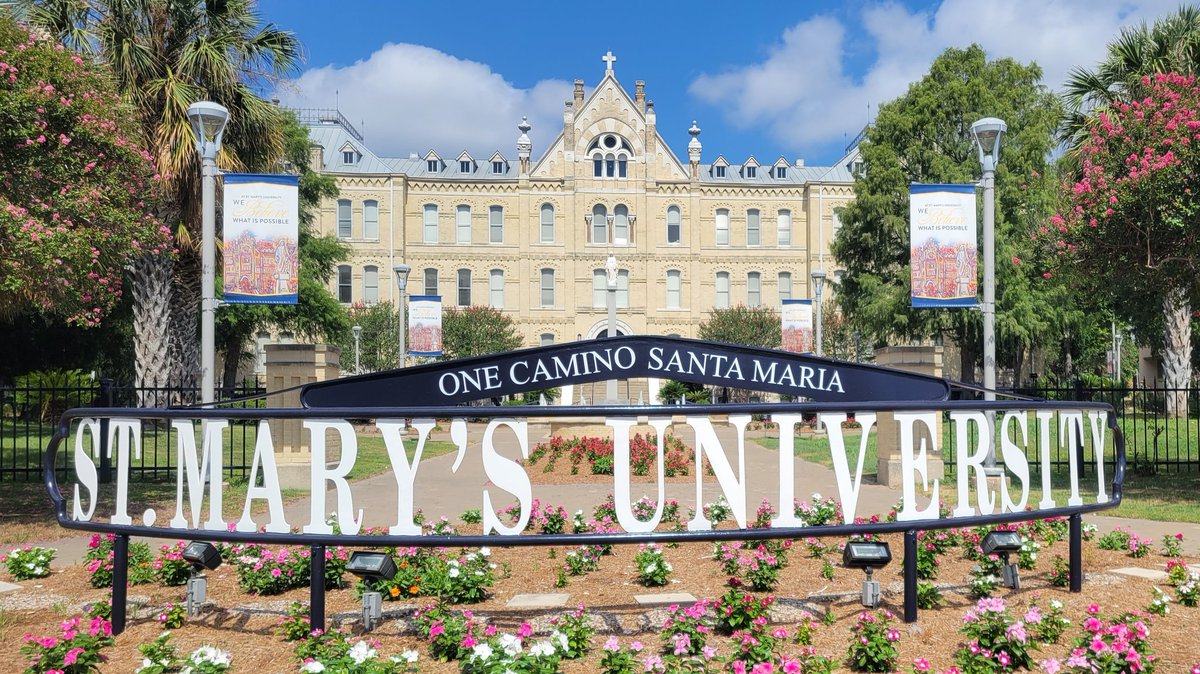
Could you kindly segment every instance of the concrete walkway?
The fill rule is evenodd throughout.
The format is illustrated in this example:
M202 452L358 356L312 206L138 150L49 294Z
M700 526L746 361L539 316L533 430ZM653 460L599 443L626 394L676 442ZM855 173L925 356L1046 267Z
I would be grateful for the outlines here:
M491 490L494 507L501 508L515 502L515 498L489 481L483 469L481 451L482 425L470 426L468 450L456 472L453 468L455 453L422 460L415 483L414 505L432 522L445 515L453 525L459 523L461 515L469 509L483 509L483 490ZM747 438L745 452L747 520L751 520L763 497L779 507L778 454ZM352 484L354 509L364 511L364 526L386 527L396 522L398 489L394 476L389 472ZM611 476L595 476L590 484L533 484L533 495L544 504L563 505L570 513L581 509L589 518L593 507L614 491ZM1185 553L1200 556L1200 525L1127 519L1093 514L1085 520L1097 525L1102 533L1121 526L1151 540L1157 550L1163 536L1183 533ZM795 467L795 498L808 502L814 493L838 497L833 470L797 459ZM858 504L859 515L884 514L900 500L900 491L869 482L862 484ZM62 568L82 561L87 549L88 535L73 535L38 543L59 549L53 567ZM668 480L665 488L666 498L679 500L682 517L695 504L695 475L682 480ZM309 523L312 504L311 498L303 498L284 507L287 524L297 529ZM497 432L496 445L503 455L515 459L519 454L514 435L504 430ZM731 427L717 426L717 432L729 457L736 457L736 435ZM630 498L636 500L645 494L655 499L657 488L653 481L633 481ZM704 479L702 503L714 502L722 492L714 477ZM337 495L332 489L325 494L324 514L337 510ZM173 539L146 539L154 548ZM530 438L530 449L541 439ZM852 458L857 448L847 448ZM438 439L449 439L448 435L438 434ZM529 470L540 470L541 464Z

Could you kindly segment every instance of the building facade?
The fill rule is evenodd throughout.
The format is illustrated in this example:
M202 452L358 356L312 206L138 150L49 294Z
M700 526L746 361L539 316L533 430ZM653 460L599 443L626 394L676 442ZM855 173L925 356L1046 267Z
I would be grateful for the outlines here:
M717 157L702 164L701 130L693 122L685 162L674 154L657 128L653 101L647 100L643 81L637 81L632 97L617 79L608 58L604 76L589 93L578 79L571 100L565 102L562 131L547 149L535 153L523 119L512 155L500 150L487 157L432 151L403 158L378 157L340 114L313 110L301 115L314 145L313 168L336 177L341 194L321 206L317 233L335 235L351 246L352 256L340 266L330 288L343 303L396 302L399 293L392 269L397 263L411 266L407 294L441 295L444 307L492 306L513 317L528 346L591 338L606 334L607 257L616 257L619 332L697 337L699 326L712 309L742 304L778 306L783 299L810 297L810 271L819 267L836 277L828 249L837 225L837 210L852 197L852 154L835 166L811 167L799 161Z

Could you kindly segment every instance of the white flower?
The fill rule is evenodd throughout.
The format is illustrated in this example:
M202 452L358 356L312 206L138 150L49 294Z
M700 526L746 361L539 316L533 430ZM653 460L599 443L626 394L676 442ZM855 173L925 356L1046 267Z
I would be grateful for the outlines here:
M231 656L229 652L207 645L203 645L194 651L188 659L194 665L199 665L207 663L227 666L231 664Z
M452 566L449 570L448 574L450 578L457 578L460 574L460 570L456 567Z
M522 651L522 643L520 638L512 634L503 634L499 639L498 644L509 657L514 657Z
M1058 600L1051 600L1050 603L1051 608L1056 609L1061 609L1063 606L1062 602Z
M816 492L814 492L811 497L813 502L815 503L819 503L822 499L822 497L820 493Z
M376 655L375 649L366 641L360 640L353 645L348 654L356 664L361 664L369 659L373 659Z
M543 640L537 642L531 647L530 654L534 657L544 657L553 655L555 651L555 648L549 641Z
M493 654L492 648L486 643L479 643L473 649L473 653L472 657L484 660L489 659Z
M400 653L399 658L403 662L411 664L417 662L419 658L419 654L418 651L411 649L406 649Z
M657 564L652 562L652 563L646 566L644 570L644 574L652 574L657 568Z
M490 556L491 553L490 548L485 546L479 549L479 554L485 557Z
M300 671L306 674L311 674L323 672L326 670L325 665L318 661L313 660L305 664L301 667Z
M551 636L551 640L559 642L559 649L565 652L568 648L568 640L565 634L555 629Z
M666 568L667 572L671 572L673 570L673 566L669 563L664 563Z

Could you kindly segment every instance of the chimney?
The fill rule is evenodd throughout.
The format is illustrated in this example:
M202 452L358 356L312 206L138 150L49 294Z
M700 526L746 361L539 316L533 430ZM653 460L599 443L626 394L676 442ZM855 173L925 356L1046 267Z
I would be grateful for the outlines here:
M645 80L637 80L635 83L635 103L637 107L641 112L645 112Z
M584 83L582 79L575 79L574 84L573 99L575 108L579 109L582 107L584 99Z

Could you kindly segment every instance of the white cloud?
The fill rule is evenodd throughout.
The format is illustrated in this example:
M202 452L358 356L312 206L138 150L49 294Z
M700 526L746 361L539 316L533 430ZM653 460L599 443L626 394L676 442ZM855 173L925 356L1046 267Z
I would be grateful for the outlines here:
M926 11L912 11L897 3L870 5L861 12L861 26L846 26L831 16L815 16L787 29L761 62L734 67L715 75L703 74L693 81L688 91L702 101L718 106L734 126L767 125L773 137L791 151L806 151L841 143L844 134L855 135L867 120L867 107L894 99L925 74L932 60L946 48L980 44L991 58L1008 57L1041 65L1046 85L1058 89L1074 66L1092 67L1104 56L1108 42L1117 36L1121 27L1151 21L1176 9L1178 0L1059 0L1011 0L985 3L974 0L945 0ZM850 77L844 63L850 35L876 56L860 77Z
M456 156L464 148L483 161L496 149L510 159L516 158L517 123L527 115L533 127L534 154L538 155L561 129L562 104L571 97L571 84L561 80L544 80L527 89L517 88L484 64L460 59L420 45L387 43L367 59L342 68L329 66L309 70L280 90L280 98L287 107L337 108L363 132L372 151L382 156L405 156L434 149L444 156Z

